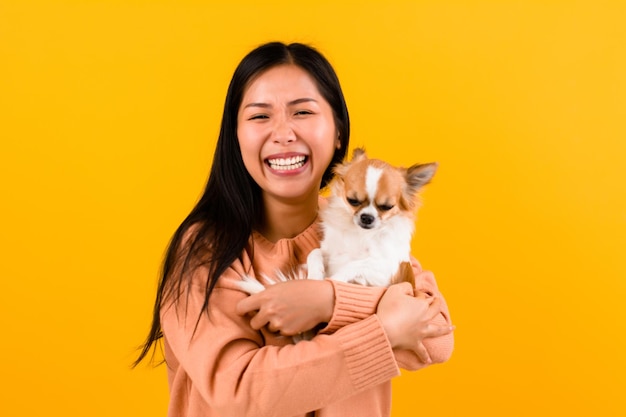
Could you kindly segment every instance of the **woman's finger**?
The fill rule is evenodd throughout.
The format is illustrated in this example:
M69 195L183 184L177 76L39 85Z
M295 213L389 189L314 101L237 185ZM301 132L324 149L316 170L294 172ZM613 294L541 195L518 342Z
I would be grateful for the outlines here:
M427 311L425 313L424 318L428 321L432 320L433 319L438 316L441 312L442 303L441 299L437 297L433 297L433 298L429 306Z
M259 330L265 326L269 323L269 321L265 314L261 313L263 312L259 312L253 316L250 321L250 325L253 329L258 330Z
M236 309L237 314L242 315L242 316L255 311L259 310L261 306L261 299L260 294L254 294L256 295L251 295L238 302Z
M278 328L275 326L270 322L267 325L267 330L272 333L278 333Z
M422 342L420 341L414 349L414 351L417 356L421 362L427 364L431 363L430 355L429 354L426 348Z
M453 325L440 325L430 324L425 331L424 338L433 338L443 336L453 332L457 328Z
M425 300L427 297L426 293L422 292L423 291L416 290L415 293L415 298L420 299L421 299Z
M387 290L387 292L390 292L398 294L398 293L406 295L413 295L414 293L413 287L409 283L405 282L401 282L403 283L394 284L390 286Z

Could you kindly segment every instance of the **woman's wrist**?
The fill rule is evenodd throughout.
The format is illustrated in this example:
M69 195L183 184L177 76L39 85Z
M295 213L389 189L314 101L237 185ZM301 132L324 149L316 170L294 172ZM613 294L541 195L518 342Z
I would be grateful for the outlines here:
M319 284L315 286L317 289L317 294L319 298L318 309L318 317L320 323L328 323L332 318L334 310L335 304L335 297L334 290L333 286L331 282L327 280L315 281L319 283Z

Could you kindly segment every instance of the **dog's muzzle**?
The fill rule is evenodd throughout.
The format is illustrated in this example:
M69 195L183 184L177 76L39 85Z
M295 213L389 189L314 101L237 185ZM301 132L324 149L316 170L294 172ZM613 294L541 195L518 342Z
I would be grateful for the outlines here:
M370 229L374 227L375 217L370 214L364 213L359 216L359 226L366 229Z

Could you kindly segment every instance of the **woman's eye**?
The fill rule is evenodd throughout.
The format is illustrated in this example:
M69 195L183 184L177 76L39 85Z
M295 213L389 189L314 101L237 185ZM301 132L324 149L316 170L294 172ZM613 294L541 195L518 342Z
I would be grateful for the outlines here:
M394 206L393 205L389 205L381 204L383 205L378 205L378 208L382 211L387 211L391 210Z
M313 114L311 111L305 110L300 110L295 113L295 115L300 116L304 115L308 115Z
M347 198L347 202L352 206L354 207L358 207L361 203L359 200L351 198Z
M260 114L258 115L254 115L249 118L249 120L258 120L267 119L270 117L264 114Z

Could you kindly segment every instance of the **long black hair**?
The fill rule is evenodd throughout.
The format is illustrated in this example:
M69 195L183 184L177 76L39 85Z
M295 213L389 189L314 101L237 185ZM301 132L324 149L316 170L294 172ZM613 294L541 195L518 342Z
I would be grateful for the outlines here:
M321 188L325 187L331 179L333 166L342 161L348 148L350 128L348 111L339 81L333 68L324 56L310 46L298 43L286 44L278 42L271 42L258 47L245 56L236 69L231 80L226 97L220 131L209 177L203 194L196 205L174 233L167 250L159 282L154 308L151 328L133 367L139 364L163 336L160 321L160 312L165 303L176 303L191 283L189 272L200 265L208 265L208 274L205 285L205 297L201 314L207 310L210 296L219 278L241 254L248 242L253 229L263 220L263 207L260 188L245 169L237 136L237 117L245 90L254 78L270 68L283 64L293 64L305 70L313 77L321 94L332 109L340 144L322 178Z

